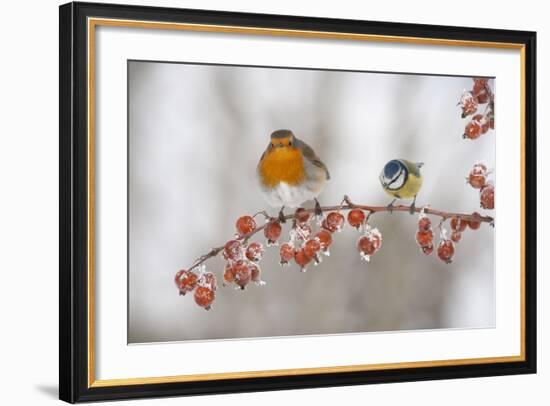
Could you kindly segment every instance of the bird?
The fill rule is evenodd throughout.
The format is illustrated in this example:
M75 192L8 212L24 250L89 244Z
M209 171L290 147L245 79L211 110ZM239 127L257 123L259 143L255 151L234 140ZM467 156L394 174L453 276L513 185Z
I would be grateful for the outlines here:
M416 198L423 183L423 178L420 172L420 168L425 164L421 162L414 162L404 159L394 159L387 162L383 168L379 177L382 187L388 194L394 198L388 206L391 212L393 208L393 203L398 199L406 199L404 200L414 199L409 209L412 215L415 211Z
M308 200L315 200L315 211L316 215L321 215L321 207L317 199L324 189L326 182L331 178L326 166L311 147L303 141L297 138L291 130L282 129L271 132L269 144L262 155L257 166L257 177L262 195L271 207L280 207L279 220L284 223L284 207L296 208Z

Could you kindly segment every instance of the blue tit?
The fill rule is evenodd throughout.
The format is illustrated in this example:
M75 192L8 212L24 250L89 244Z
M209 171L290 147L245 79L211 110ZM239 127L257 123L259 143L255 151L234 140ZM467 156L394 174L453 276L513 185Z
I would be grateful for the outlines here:
M411 215L415 210L415 204L417 195L422 185L423 179L420 170L424 163L417 163L402 159L395 159L386 163L380 175L380 181L383 188L388 194L394 198L392 202L388 206L389 209L393 208L393 203L398 199L404 199L406 200L413 199L410 209Z

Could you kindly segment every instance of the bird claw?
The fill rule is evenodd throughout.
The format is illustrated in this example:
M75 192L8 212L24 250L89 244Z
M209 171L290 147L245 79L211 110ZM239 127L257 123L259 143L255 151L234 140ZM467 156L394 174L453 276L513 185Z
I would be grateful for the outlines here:
M284 208L281 208L278 215L278 221L283 224L286 223L286 219L284 213Z
M394 210L394 205L392 201L391 203L386 206L388 211L389 211L390 214L392 214Z
M409 210L409 212L412 216L415 213L416 209L415 203L414 202L410 205Z
M315 205L314 212L316 217L322 217L322 209L320 204L318 200L316 198L315 201Z

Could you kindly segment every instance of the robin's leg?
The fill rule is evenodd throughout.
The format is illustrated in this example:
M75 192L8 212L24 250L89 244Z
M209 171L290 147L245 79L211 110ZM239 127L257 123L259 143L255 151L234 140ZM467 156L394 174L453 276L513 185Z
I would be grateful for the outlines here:
M390 202L391 203L387 205L387 209L389 210L390 214L393 213L394 205L394 203L397 199L396 198L394 199Z
M409 211L411 215L415 213L415 207L416 197L417 197L415 194L412 204L410 206Z
M315 216L320 217L322 216L322 209L320 204L316 197L315 199L314 197L315 205Z
M279 212L278 218L280 223L286 223L286 221L284 213L284 207L286 206L282 206Z

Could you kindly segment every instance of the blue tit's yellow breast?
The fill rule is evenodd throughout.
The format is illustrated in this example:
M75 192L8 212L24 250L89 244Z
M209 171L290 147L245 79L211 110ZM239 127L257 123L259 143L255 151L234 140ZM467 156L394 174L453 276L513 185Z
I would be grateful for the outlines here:
M265 154L259 165L259 173L262 183L267 187L276 187L280 182L284 182L292 186L296 186L305 180L305 175L304 164L302 154L300 149L292 147L270 148Z
M401 188L394 190L385 189L387 193L394 197L402 199L411 199L415 197L418 193L422 185L423 180L422 177L418 177L411 173L409 173L406 181Z

